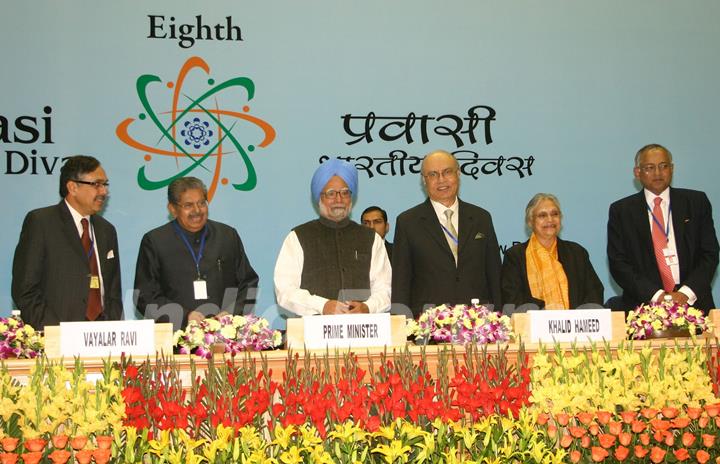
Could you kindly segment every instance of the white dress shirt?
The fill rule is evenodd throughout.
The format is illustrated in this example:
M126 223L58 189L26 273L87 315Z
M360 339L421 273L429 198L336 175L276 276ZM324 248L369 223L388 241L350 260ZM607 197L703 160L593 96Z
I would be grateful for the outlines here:
M328 299L320 296L311 294L307 290L300 288L304 259L303 250L295 232L291 231L284 241L278 256L274 272L274 282L277 301L280 306L298 315L302 316L323 314L323 308ZM370 313L386 312L390 309L392 272L391 267L384 244L384 240L376 233L373 244L369 275L370 281L370 297L364 302L367 306Z

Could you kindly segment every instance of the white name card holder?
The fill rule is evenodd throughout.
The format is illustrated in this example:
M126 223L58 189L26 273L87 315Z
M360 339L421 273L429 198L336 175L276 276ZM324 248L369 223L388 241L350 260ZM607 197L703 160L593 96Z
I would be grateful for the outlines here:
M288 319L287 324L287 349L304 349L349 348L362 348L406 345L405 326L405 316L392 316L388 313L373 314L322 315Z
M172 354L172 324L165 323L157 324L152 320L124 320L122 321L62 322L59 326L50 326L45 328L46 344L46 352L48 357L59 357L104 358L109 356L117 357L122 354L136 356L146 356L161 352Z
M580 309L576 310L546 310L528 311L527 315L529 319L530 343L577 342L591 342L612 341L614 332L613 323L613 313L608 309ZM624 329L621 333L621 338L624 338ZM616 313L623 317L624 313Z

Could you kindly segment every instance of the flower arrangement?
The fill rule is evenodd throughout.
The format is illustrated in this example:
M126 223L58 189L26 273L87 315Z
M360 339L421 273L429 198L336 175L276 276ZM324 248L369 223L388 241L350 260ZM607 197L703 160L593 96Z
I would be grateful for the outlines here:
M481 344L507 342L513 336L510 318L493 311L474 301L469 305L457 305L453 306L443 305L428 309L421 315L416 323L410 322L408 332L418 340L460 344L477 343Z
M254 315L242 316L228 314L205 319L201 321L190 321L186 329L177 331L174 335L174 342L181 354L189 354L193 352L199 357L208 358L212 356L212 346L216 344L224 344L225 352L234 354L244 351L257 351L276 348L282 343L281 335L279 331L271 329L267 320Z
M41 353L44 347L44 342L42 334L23 322L18 311L14 311L10 318L0 318L0 359L15 358L35 358Z
M674 328L689 329L690 336L694 337L698 329L703 333L712 329L711 321L703 315L702 311L687 305L675 303L670 298L659 302L653 302L641 305L629 312L626 322L627 335L631 339L642 340L650 336L654 333Z

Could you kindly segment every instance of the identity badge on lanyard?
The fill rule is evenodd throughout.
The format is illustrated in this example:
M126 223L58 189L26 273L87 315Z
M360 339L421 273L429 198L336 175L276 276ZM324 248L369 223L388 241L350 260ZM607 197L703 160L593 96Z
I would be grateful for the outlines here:
M173 225L189 251L196 266L196 278L193 282L194 296L195 300L205 300L208 298L206 281L202 278L199 267L200 261L202 260L207 232L207 224L204 228L200 241L200 247L197 255L185 235L177 224L177 222L173 222Z
M666 239L666 245L663 249L663 254L665 261L668 266L673 266L678 264L678 260L676 252L669 247L669 236L671 217L671 205L668 206L668 219L666 223L664 229L659 219L657 218L648 204L645 204L651 215L653 221L657 226L663 233Z

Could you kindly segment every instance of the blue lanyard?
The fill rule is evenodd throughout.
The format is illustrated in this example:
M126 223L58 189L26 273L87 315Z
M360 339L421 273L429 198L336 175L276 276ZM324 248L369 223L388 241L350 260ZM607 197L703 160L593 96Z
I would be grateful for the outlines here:
M453 235L441 222L441 226L450 239L454 242L457 247L458 244L458 238Z
M204 227L202 236L201 237L200 246L197 256L195 253L193 248L189 242L186 236L177 223L177 221L173 221L172 223L177 233L181 238L189 251L196 266L198 280L202 279L200 274L199 265L203 255L207 233L208 232L207 225Z
M664 234L667 240L669 240L669 232L671 217L671 205L668 200L669 205L668 208L668 219L665 225L665 229L664 231L660 222L651 209L649 204L646 203L646 206L651 215L652 218L655 223L661 230Z

